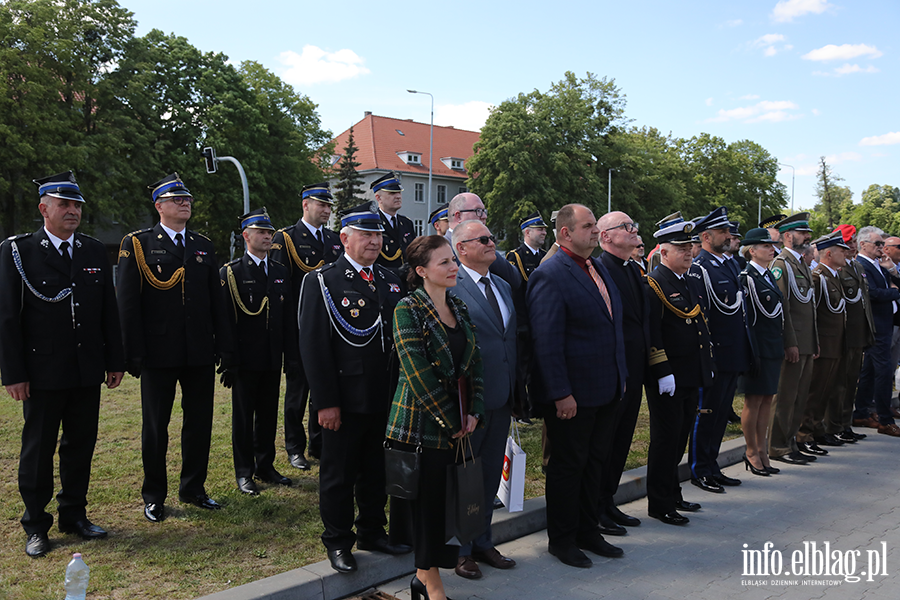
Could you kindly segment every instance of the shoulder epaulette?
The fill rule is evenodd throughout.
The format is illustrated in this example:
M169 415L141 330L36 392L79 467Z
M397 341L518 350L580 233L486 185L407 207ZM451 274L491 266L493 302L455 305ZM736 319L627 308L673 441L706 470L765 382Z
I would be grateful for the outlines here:
M188 233L195 234L204 239L211 242L210 238L200 232L188 230Z
M29 233L24 233L10 236L6 239L9 241L13 241L26 238L34 234L32 233L34 232L27 232Z
M126 237L129 237L137 235L144 233L149 232L153 229L151 228L144 228L146 229L137 230L126 234Z
M270 258L268 259L272 264L277 265L283 267L285 267L285 265L276 260Z
M90 240L95 242L102 243L99 239L89 235L83 233L77 232L75 235L84 239Z
M226 264L229 265L229 266L237 264L241 262L241 258L237 258L230 261Z
M335 263L331 262L333 263L328 263L317 269L316 270L320 272L324 272L332 268L333 267Z

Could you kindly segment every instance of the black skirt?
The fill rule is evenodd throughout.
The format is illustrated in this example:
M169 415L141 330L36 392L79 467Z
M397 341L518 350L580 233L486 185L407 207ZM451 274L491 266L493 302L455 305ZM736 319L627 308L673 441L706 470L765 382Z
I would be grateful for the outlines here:
M760 367L757 376L745 375L745 394L750 395L773 395L777 393L783 359L777 358L760 358Z

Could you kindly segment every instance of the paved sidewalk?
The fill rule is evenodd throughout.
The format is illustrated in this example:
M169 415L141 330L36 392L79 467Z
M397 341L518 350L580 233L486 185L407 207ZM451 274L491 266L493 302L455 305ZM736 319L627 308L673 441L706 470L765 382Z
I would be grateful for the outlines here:
M685 482L683 486L685 499L703 504L701 512L685 513L692 521L685 527L669 526L646 516L646 497L621 506L624 511L643 520L641 526L629 529L628 536L606 538L626 551L624 558L610 559L588 554L594 562L592 569L569 568L547 553L546 531L540 531L498 546L503 554L513 557L519 564L511 571L499 571L483 565L484 578L478 581L466 581L448 570L441 573L451 599L525 600L610 598L617 600L752 599L775 598L808 600L818 598L897 600L900 569L900 439L878 434L872 429L858 429L869 436L855 445L829 449L830 454L805 467L772 463L782 469L782 473L766 478L746 473L740 463L724 470L729 476L742 478L743 484L722 494L706 493ZM745 576L744 550L762 550L767 541L772 543L768 565L777 566L778 552L782 560L781 575ZM793 574L792 555L803 552L805 542L820 552L829 542L831 575L815 575L818 565L804 558L809 574ZM409 575L380 586L379 590L408 600ZM882 560L877 576L868 576L870 555L876 555ZM834 575L836 564L840 573L852 573L861 578L858 582L846 581L843 575Z

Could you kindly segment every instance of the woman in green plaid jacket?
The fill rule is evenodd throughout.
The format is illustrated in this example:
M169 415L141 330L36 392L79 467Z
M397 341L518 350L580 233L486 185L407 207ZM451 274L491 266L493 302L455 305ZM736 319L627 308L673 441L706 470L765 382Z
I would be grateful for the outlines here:
M444 532L446 479L446 467L454 463L459 438L473 431L479 423L483 408L483 369L480 353L465 304L447 293L447 288L455 285L458 268L448 241L440 235L418 237L407 249L408 270L407 281L413 292L398 303L394 313L394 339L400 362L400 377L389 416L386 434L395 448L412 451L421 443L422 449L418 498L410 503L413 516L416 575L411 582L411 596L416 599L421 593L431 600L442 600L445 596L438 568L455 568L459 547L446 545ZM463 385L467 408L461 412L458 385Z

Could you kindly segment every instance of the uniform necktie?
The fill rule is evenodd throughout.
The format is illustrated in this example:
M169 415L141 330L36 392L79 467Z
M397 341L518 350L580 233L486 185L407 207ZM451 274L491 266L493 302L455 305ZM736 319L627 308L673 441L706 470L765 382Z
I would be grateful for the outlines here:
M70 245L68 241L64 241L60 244L59 248L61 255L66 266L71 271L72 259L69 253L69 249Z
M590 275L596 284L609 312L610 317L613 317L611 302L608 290L603 280L593 266L591 261L589 259L585 262Z
M323 244L323 238L321 229L318 229L316 232L316 237L317 241L321 244Z
M257 265L258 274L258 278L261 282L265 283L267 278L266 265L265 261L260 261Z
M493 290L490 278L485 276L480 279L480 282L484 285L486 298L488 302L491 306L501 325L503 324L502 312L495 294Z
M183 237L181 233L177 233L175 236L175 241L176 247L183 251L184 248L183 241Z

